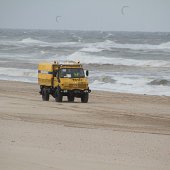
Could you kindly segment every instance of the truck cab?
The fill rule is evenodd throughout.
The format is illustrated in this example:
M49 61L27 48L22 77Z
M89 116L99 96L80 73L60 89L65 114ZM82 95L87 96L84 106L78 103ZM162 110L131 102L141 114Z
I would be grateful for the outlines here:
M58 102L62 102L63 98L63 96L67 96L68 100L68 101L73 102L75 98L75 97L80 98L81 98L81 102L86 103L88 102L89 94L92 91L89 89L88 82L88 78L87 80L88 74L88 70L84 72L83 66L79 63L81 62L77 62L69 61L71 62L60 63L56 62L52 63L40 63L38 66L38 82L40 86L40 95L41 93L43 101L48 101L50 95L54 97L57 103Z

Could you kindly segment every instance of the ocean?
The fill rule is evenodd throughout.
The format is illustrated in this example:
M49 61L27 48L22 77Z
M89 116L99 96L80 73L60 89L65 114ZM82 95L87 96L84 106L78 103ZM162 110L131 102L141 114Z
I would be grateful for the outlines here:
M80 61L84 66L84 68L89 70L89 75L90 89L107 91L139 94L160 95L170 96L170 33L126 32L88 31L36 30L28 30L0 29L0 80L9 80L16 81L37 83L37 66L39 62L50 61L50 62L57 61L62 62L68 60L73 60Z

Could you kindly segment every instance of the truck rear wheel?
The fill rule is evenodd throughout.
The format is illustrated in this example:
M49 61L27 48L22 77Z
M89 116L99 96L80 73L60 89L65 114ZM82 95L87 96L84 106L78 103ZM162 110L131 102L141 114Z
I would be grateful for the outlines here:
M67 96L69 102L74 102L74 96L70 95Z
M55 95L55 101L58 102L62 102L63 96L61 92L59 91L57 91Z
M89 95L90 94L86 93L82 95L81 100L82 103L87 103L88 101Z
M45 101L49 101L49 94L47 89L45 88L43 88L42 91L42 100Z

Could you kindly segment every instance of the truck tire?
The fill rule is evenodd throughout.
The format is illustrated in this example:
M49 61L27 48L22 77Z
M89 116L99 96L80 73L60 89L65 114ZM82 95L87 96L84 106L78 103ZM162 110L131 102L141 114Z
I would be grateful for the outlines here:
M42 91L42 100L45 101L49 101L49 94L47 89L45 88L43 88Z
M57 90L55 94L55 101L58 102L62 102L63 96L61 92Z
M67 98L68 98L68 102L74 102L74 96L70 95L68 95Z
M89 95L90 94L86 93L82 95L81 100L82 103L87 103L88 101Z

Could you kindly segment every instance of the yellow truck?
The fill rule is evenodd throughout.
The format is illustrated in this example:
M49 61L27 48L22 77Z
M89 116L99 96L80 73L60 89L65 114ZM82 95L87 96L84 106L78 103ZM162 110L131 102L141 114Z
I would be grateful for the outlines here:
M78 62L71 61L63 63L55 62L54 60L54 63L40 63L38 66L38 83L40 86L40 92L39 92L42 96L42 100L45 101L49 101L49 99L50 95L54 97L56 102L62 102L63 98L63 96L67 96L67 98L69 102L73 102L75 98L75 97L80 98L82 103L87 103L89 98L89 94L91 91L89 88L88 83L89 85L88 80L87 78L89 73L88 70L84 71L83 66Z

